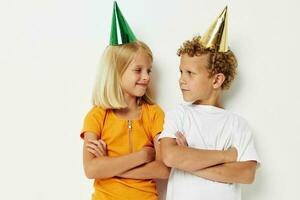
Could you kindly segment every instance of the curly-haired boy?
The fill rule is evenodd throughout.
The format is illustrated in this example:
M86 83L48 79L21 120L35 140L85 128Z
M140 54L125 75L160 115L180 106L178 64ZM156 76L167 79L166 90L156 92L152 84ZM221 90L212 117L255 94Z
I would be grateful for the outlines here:
M184 100L192 103L187 105L179 105L174 109L166 113L164 129L160 137L161 150L164 163L172 169L168 184L167 195L167 200L183 200L187 199L192 200L200 199L219 200L241 200L241 191L239 183L249 184L253 182L257 166L260 161L256 152L251 131L246 122L242 117L224 109L221 101L222 91L229 88L236 75L237 61L233 53L227 46L227 21L226 23L227 8L226 7L206 34L202 37L195 37L190 41L186 41L180 48L177 53L181 57L180 62L180 75L179 83Z

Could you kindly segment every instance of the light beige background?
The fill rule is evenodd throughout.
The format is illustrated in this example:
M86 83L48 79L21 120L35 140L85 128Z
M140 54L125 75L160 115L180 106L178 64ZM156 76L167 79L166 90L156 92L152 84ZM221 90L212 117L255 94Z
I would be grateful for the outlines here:
M95 73L101 54L109 39L112 5L112 0L0 0L0 107L0 199L56 200L70 199L75 200L89 199L92 188L92 182L86 179L83 173L81 155L82 142L79 138L83 117L90 107L90 99ZM203 33L227 3L229 7L229 43L239 60L239 75L230 92L226 93L225 104L227 108L244 116L252 127L258 151L263 163L257 174L256 182L252 185L243 187L243 200L270 200L297 199L299 195L299 144L300 140L299 117L300 110L299 77L299 37L300 33L299 24L300 14L298 10L300 3L295 0L278 1L274 0L229 1L221 0L151 0L118 0L120 7L137 36L153 49L155 59L153 77L157 101L165 110L182 101L177 81L179 75L178 68L179 59L176 55L176 50L184 40L192 38L195 34ZM164 184L160 183L160 191L164 192Z

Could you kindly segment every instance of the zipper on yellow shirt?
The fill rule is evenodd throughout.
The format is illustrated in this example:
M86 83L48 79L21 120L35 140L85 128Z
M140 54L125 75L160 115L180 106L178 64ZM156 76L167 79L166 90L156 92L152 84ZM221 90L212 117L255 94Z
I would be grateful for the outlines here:
M130 120L128 120L128 124L129 134L129 146L130 150L129 148L131 154L133 152L133 148L132 133L132 121Z

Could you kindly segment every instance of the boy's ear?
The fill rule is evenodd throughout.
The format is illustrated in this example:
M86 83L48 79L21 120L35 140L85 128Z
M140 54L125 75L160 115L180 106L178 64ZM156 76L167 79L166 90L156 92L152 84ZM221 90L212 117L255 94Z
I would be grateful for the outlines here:
M221 88L222 85L225 80L226 77L225 76L223 73L219 73L214 75L213 83L213 87L214 89L218 89Z

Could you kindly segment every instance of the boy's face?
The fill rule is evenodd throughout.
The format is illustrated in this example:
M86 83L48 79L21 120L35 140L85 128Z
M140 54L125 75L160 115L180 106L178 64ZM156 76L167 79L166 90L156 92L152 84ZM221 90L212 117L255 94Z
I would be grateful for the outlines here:
M184 100L188 102L193 102L198 101L204 104L209 104L212 96L213 88L213 78L209 78L209 73L206 67L209 65L208 58L209 60L209 54L199 55L201 56L195 56L191 57L186 54L182 54L180 62L180 69L181 75L179 80L179 84L183 95Z

